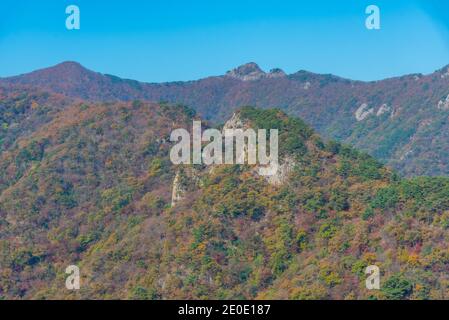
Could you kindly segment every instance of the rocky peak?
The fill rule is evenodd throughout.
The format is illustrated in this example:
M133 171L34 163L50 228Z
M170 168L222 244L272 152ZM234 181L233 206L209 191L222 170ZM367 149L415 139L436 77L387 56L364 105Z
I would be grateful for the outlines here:
M268 73L264 72L255 62L251 62L246 64L245 64L227 72L226 76L244 81L249 81L258 80L264 78L273 78L282 77L286 76L285 72L278 68L273 69Z
M237 112L233 114L231 118L227 121L226 122L223 127L223 132L224 134L225 130L232 129L243 129L244 127L243 121L242 120L240 116L240 113Z
M286 74L283 70L278 68L273 68L275 69L271 69L269 73L268 72L267 77L271 78L275 78L284 77L286 76Z
M261 78L265 76L265 72L262 70L260 68L256 63L247 63L232 70L228 71L226 75L229 77L235 78L243 81L247 81L256 80Z

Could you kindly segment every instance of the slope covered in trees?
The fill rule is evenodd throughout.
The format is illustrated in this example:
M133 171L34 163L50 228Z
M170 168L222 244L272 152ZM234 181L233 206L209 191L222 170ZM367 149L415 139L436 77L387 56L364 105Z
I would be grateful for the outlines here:
M289 117L280 110L241 109L239 117L253 128L279 129L281 159L292 158L295 164L281 185L271 185L250 166L176 167L169 161L170 133L174 128L191 128L193 112L182 106L135 102L125 103L97 103L75 102L58 111L52 108L51 116L39 122L32 134L19 135L0 155L0 296L4 298L107 298L170 299L176 298L227 299L233 298L328 299L343 298L412 299L449 298L449 284L446 272L449 264L449 178L428 178L402 179L368 155L335 142L326 142L301 120ZM75 292L65 289L65 267L75 264L81 268L81 290ZM365 287L365 266L377 264L381 271L381 291L368 291ZM171 207L172 184L178 172L185 191L181 201ZM37 108L26 108L26 118L35 118ZM25 106L32 105L31 97L20 102ZM6 138L12 129L9 125L2 134Z
M449 100L449 71L448 66L429 75L415 74L371 82L354 81L331 75L324 75L301 71L288 75L276 68L267 74L252 62L230 71L226 75L210 77L196 81L161 83L143 83L91 71L74 62L66 62L53 67L14 77L0 79L0 84L31 86L70 97L94 101L131 101L135 99L181 103L194 109L204 118L218 124L229 118L235 110L245 105L252 105L261 108L277 107L292 115L301 117L322 135L351 145L368 153L407 176L435 175L449 175L449 164L447 157L449 146L448 132Z

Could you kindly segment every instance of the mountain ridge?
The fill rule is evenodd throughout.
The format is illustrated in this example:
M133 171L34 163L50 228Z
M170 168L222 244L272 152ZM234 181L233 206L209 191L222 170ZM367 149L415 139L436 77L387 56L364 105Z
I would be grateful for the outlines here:
M449 67L444 67L428 75L414 74L372 82L354 81L331 75L323 75L302 71L287 75L277 69L268 74L255 63L245 64L230 71L226 74L187 82L143 83L91 71L74 62L66 62L55 67L11 78L0 79L0 85L26 85L89 101L123 101L142 100L183 104L195 109L203 118L214 123L219 123L230 117L238 107L249 105L265 108L278 107L291 115L301 117L326 138L334 138L369 153L407 176L432 175L449 175L449 161L445 158L449 149L449 142L444 133L449 127L447 120L449 108ZM76 76L70 77L70 72Z
M33 74L55 70L67 69L89 72L106 76L111 76L126 81L135 81L144 84L163 84L198 81L210 78L219 77L223 77L233 71L244 69L249 67L264 73L266 74L273 71L282 71L287 76L293 76L297 74L307 74L319 76L329 76L343 80L354 82L369 83L373 83L388 80L411 77L417 76L426 77L438 74L446 74L449 70L449 64L448 64L429 73L411 73L383 78L374 80L364 80L352 79L348 77L345 77L330 73L319 73L303 69L287 74L281 68L273 67L269 72L265 72L256 62L248 62L229 70L220 75L215 75L195 79L157 82L151 81L143 81L116 76L108 73L96 72L86 67L78 61L66 60L51 66L38 69L32 71L10 76L0 77L0 80L6 80L8 81Z

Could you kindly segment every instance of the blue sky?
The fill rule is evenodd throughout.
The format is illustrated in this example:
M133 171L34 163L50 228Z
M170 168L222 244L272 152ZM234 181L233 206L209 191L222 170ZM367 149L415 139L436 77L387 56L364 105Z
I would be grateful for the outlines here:
M220 1L186 0L129 0L125 1L75 0L68 1L58 0L0 0L0 77L18 74L53 65L66 60L76 61L93 70L148 82L155 82L196 79L212 75L219 75L234 67L253 60L266 70L278 67L290 74L302 69L320 73L331 73L352 79L373 80L410 73L429 73L449 63L449 2L445 0L316 0L312 1L232 0ZM81 30L68 31L65 27L65 7L71 4L79 5L81 13ZM381 8L381 30L375 31L365 29L365 8L372 3Z

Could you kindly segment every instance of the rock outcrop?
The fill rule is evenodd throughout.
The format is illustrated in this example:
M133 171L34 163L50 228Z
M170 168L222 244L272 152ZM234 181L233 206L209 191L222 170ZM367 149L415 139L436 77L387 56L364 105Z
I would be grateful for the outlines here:
M177 171L173 182L172 191L172 197L171 206L173 207L183 200L188 192L201 187L201 175L203 174L208 175L213 174L216 165L212 165L206 170L201 172L193 166L180 166ZM278 162L274 163L270 163L270 171L273 170L274 174L262 176L259 169L269 167L258 164L253 166L252 171L255 175L259 175L265 179L270 184L276 186L284 184L297 164L297 162L292 156L286 155ZM239 112L237 112L224 124L222 132L224 137L226 137L226 130L237 129L241 129L245 130L251 128L251 123L242 119ZM249 146L245 145L243 154L244 160L246 159Z
M296 160L292 157L291 156L287 156L282 159L281 159L279 164L277 164L277 168L276 173L272 175L264 176L264 177L268 183L275 186L279 186L285 183L288 179L293 170L297 164Z
M225 76L244 81L252 81L261 79L266 78L276 78L285 77L286 75L284 71L278 68L273 69L268 73L264 72L256 63L251 62L238 67L234 69L227 72Z
M191 166L184 167L180 166L177 171L173 182L172 191L172 198L171 205L173 208L176 204L184 199L187 192L196 188L200 186L200 178L198 170Z
M296 164L296 162L293 157L289 156L285 156L279 163L271 165L276 167L272 167L275 174L271 175L263 176L269 184L277 186L285 183ZM224 124L223 129L223 133L225 137L224 131L228 129L247 129L251 126L243 120L242 120L239 113L234 113L232 117ZM257 165L254 169L256 174L259 174L260 165ZM247 148L245 148L245 153L247 152Z
M244 129L245 127L245 126L238 112L237 112L232 115L232 117L227 121L226 121L223 127L223 135L225 132L225 130L234 129Z
M446 68L441 69L441 78L444 79L449 78L449 67L444 67Z
M438 109L443 110L449 110L449 95L444 99L439 101L437 107Z

